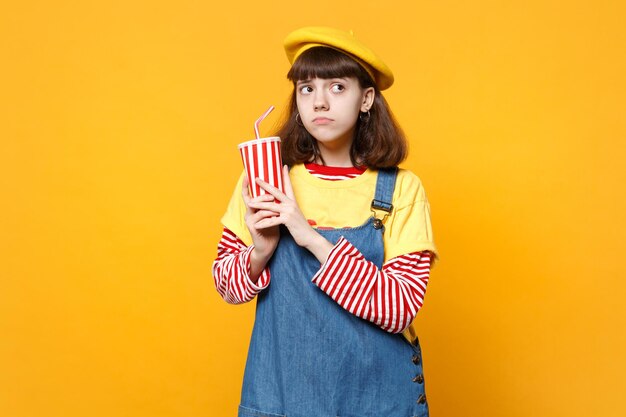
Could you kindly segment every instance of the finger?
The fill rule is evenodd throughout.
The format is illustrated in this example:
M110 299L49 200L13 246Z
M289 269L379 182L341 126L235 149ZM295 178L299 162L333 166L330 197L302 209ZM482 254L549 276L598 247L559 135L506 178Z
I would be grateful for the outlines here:
M265 219L263 218L277 217L278 215L279 214L270 210L259 210L253 214L250 218L250 222L253 224L257 223L259 221Z
M247 177L244 177L242 183L242 195L246 203L251 199L249 189L249 181Z
M248 185L249 187L249 182L247 176L244 176L242 184L242 197L244 201L246 207L246 211L248 215L252 214L252 211L249 206L250 200L251 200Z
M251 201L248 206L258 209L268 210L272 211L276 213L280 213L281 206L279 204L272 202L254 202Z
M285 193L290 199L295 199L295 197L292 186L290 181L289 170L287 165L283 165L283 181L284 185Z
M249 202L250 203L269 202L273 202L275 199L272 195L268 194L263 194L256 197L250 199Z
M285 201L288 199L287 196L278 189L275 187L257 177L256 182L262 189L263 189L280 201Z
M279 217L269 217L261 220L254 224L254 227L258 230L266 229L282 224L282 222Z

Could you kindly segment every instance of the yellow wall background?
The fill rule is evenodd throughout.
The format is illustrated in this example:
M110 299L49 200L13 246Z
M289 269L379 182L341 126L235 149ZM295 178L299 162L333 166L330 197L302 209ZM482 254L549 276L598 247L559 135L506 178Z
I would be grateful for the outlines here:
M426 385L432 416L623 416L626 366L624 237L626 134L626 10L622 1L406 1L230 2L164 1L48 2L30 0L4 4L0 13L0 413L3 417L58 416L235 416L254 306L227 306L216 293L210 271L221 229L219 220L241 168L235 144L253 137L253 122L271 103L283 110L290 90L282 40L288 32L302 25L329 25L351 30L383 58L395 72L397 83L385 94L411 141L411 155L404 165L421 176L430 201L441 262L434 269L419 323L425 362ZM279 116L273 113L262 128L266 134Z

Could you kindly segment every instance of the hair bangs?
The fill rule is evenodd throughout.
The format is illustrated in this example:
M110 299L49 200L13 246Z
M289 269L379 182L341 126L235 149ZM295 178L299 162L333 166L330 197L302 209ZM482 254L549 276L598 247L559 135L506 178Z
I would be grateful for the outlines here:
M286 77L295 84L299 81L316 78L326 79L354 77L358 79L363 88L375 85L369 75L356 61L343 53L331 48L325 47L313 47L302 53L294 63Z

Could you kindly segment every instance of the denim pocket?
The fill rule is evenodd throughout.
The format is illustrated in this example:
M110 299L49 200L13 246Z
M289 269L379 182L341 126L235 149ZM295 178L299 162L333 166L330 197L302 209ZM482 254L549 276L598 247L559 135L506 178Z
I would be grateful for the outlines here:
M246 407L239 405L239 408L238 417L285 417L285 415L266 412Z

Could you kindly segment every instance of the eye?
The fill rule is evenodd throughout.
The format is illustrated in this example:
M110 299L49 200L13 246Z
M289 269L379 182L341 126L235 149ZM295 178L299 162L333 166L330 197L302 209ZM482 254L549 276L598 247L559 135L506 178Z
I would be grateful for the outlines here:
M310 94L308 93L312 92L312 88L310 86L306 85L300 87L299 92L302 94Z
M331 88L331 91L337 93L342 91L345 90L345 86L344 86L341 84L333 84Z

